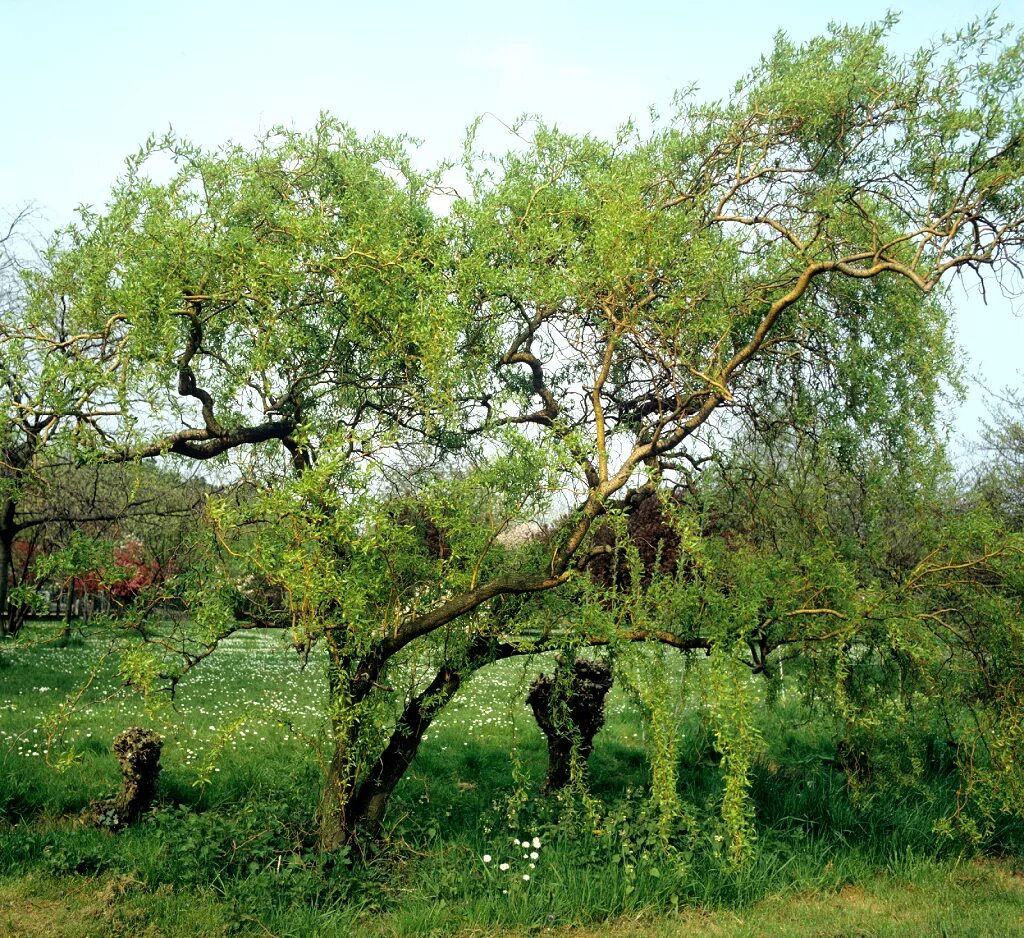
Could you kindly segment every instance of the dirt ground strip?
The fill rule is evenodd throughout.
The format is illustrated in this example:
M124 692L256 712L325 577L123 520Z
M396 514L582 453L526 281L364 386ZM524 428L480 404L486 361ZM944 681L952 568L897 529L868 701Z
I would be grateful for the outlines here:
M131 935L135 938L159 938L166 933L156 923L148 923L142 904L133 901L130 896L167 896L171 891L169 887L159 887L155 892L143 893L144 884L130 877L117 876L96 880L71 878L63 880L42 881L33 877L0 884L0 938L108 938Z
M868 938L872 936L914 936L918 938L929 936L976 936L982 938L1024 936L1024 877L1008 865L989 861L968 864L941 881L922 886L896 885L884 878L866 887L849 885L836 893L771 897L739 912L690 910L668 918L621 920L590 928L550 929L538 933L553 938L689 938L695 936L742 938L784 938L788 936L832 936L836 938ZM505 938L520 934L511 931Z
M991 861L966 865L925 885L897 885L885 877L863 886L848 885L838 892L771 897L741 911L686 910L674 916L625 918L589 927L498 930L481 926L462 931L461 938L515 938L538 934L553 938L690 938L694 936L741 938L792 936L828 936L848 938L874 936L1024 936L1024 877L1006 864ZM152 892L132 877L50 880L29 877L0 883L0 935L4 938L150 938L190 934L188 923L179 917L172 923L154 921L152 903L180 905L183 912L198 896L172 895L167 885ZM373 935L389 934L387 923L378 921ZM252 925L252 934L273 935L265 926ZM245 923L237 923L233 934L248 934Z

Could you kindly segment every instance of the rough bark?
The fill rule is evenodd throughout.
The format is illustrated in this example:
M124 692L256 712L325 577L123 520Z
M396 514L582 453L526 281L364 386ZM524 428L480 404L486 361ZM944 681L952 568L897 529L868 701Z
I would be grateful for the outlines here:
M115 810L126 825L132 823L151 806L155 796L156 784L160 769L159 761L162 747L162 738L155 732L139 727L133 727L126 730L115 739L113 747L122 775L122 788L114 802Z
M554 675L541 674L531 687L527 698L538 724L547 738L549 762L547 775L543 788L544 792L552 792L564 787L571 781L574 757L584 768L592 750L594 737L604 723L604 701L612 682L611 668L604 662L578 658L570 665L559 657Z

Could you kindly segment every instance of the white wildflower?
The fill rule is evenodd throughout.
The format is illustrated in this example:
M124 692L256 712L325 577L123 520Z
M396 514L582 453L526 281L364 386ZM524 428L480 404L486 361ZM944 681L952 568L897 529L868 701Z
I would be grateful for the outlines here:
M531 851L529 855L529 859L535 861L539 858L539 854L535 851Z
M482 858L483 862L486 864L492 862L492 856L489 854L484 854Z
M530 875L528 874L523 874L522 878L524 882L525 881L529 881L530 879Z
M541 847L541 842L540 838L535 836L532 840L532 847L538 851Z
M499 864L499 869L502 871L508 871L510 867L510 864L506 862Z

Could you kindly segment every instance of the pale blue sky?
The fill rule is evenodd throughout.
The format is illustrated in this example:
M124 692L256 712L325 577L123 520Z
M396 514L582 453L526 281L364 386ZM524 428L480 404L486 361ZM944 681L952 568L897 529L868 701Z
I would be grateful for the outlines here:
M822 31L831 18L860 22L881 18L892 4L867 0L838 13L835 6L809 0L719 3L653 0L612 3L525 0L504 4L393 2L380 7L322 0L152 3L97 0L90 4L60 0L0 0L0 39L4 146L0 152L0 219L28 202L37 206L36 226L44 231L69 220L78 202L101 205L124 160L149 134L169 128L210 147L230 138L244 142L278 122L308 128L325 109L363 131L406 132L422 138L424 163L456 155L467 122L487 111L507 121L528 110L571 130L609 133L628 116L643 117L650 105L666 107L675 89L696 82L704 96L719 97L769 46L778 28L800 40ZM972 362L995 386L1021 382L1013 359L1024 343L1024 321L992 290L988 308L971 296L958 300L958 330ZM891 40L896 47L910 50L987 12L992 3L913 0L899 5L903 17ZM959 429L970 435L982 410L977 392L956 422ZM1024 23L1024 3L1001 4L1001 19Z

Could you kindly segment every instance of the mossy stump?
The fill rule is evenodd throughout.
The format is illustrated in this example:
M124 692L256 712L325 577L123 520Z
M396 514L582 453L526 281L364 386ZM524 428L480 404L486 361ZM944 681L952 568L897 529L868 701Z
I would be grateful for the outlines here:
M115 739L112 747L122 774L122 788L115 797L92 803L85 820L95 825L119 830L135 822L151 806L155 796L156 785L160 770L159 762L163 741L161 736L153 731L139 727L129 727Z

